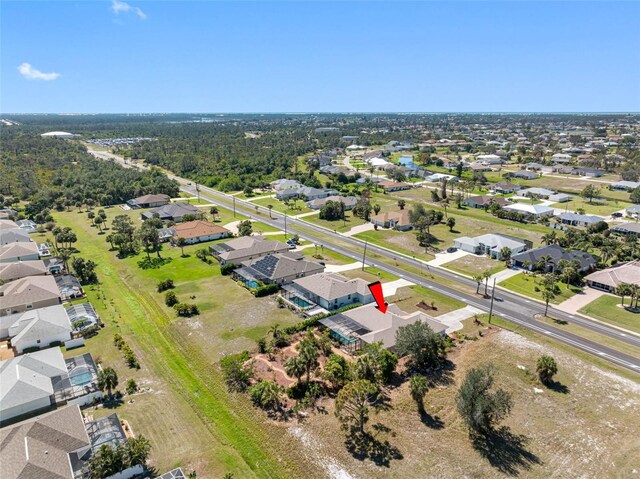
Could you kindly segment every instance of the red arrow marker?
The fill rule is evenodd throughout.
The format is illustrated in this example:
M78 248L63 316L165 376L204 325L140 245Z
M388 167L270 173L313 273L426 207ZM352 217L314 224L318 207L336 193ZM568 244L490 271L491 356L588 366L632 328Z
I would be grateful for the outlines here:
M380 281L378 281L367 285L373 295L376 302L377 303L376 308L377 309L384 314L387 311L388 303L384 301L384 297Z

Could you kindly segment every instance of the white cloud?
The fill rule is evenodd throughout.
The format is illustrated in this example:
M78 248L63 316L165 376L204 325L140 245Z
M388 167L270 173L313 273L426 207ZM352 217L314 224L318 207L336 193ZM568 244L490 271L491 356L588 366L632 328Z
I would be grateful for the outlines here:
M61 75L58 73L53 73L55 72L47 73L42 72L36 69L30 64L25 62L21 64L18 68L19 73L23 75L26 79L33 80L40 80L49 81L57 79Z
M143 20L147 18L146 14L138 7L134 7L123 1L117 0L112 0L111 10L116 14L125 13L129 13L129 12L133 13Z

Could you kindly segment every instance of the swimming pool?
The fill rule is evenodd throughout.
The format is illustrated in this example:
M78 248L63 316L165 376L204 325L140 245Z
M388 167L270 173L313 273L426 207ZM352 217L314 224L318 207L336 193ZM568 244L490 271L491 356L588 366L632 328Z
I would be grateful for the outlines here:
M245 281L244 283L247 287L251 289L255 289L258 287L258 283L255 281Z
M82 386L88 384L92 382L93 375L91 371L86 368L76 368L72 373L69 378L70 382L73 386ZM74 372L77 370L79 372Z
M296 296L294 296L290 298L290 301L296 305L301 308L305 308L310 306L313 304L303 299Z

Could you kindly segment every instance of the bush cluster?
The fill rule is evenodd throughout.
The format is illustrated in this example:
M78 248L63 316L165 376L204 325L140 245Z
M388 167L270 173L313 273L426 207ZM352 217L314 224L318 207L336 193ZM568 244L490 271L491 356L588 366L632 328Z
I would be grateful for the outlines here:
M116 333L114 336L114 345L121 351L126 362L129 367L136 369L140 369L140 365L135 353L120 334Z
M199 314L199 309L197 305L193 304L182 303L178 303L173 306L178 316L183 317L190 317Z
M172 279L165 279L167 280L160 281L157 285L157 290L158 292L162 292L167 290L172 289L175 287Z

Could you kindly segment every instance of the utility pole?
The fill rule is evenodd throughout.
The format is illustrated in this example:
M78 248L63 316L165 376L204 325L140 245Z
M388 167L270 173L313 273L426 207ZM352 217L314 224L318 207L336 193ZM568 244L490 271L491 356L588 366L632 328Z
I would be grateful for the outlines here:
M368 242L368 240L365 240L365 244L364 249L362 263L362 271L364 271L365 267L366 254Z
M491 301L490 306L489 319L488 321L490 325L491 323L491 322L493 307L495 295L495 288L496 280L494 277L493 283Z
M235 219L236 216L236 211L235 196L232 197L233 201L233 213Z
M285 241L287 238L287 215L288 214L284 213L284 229Z

